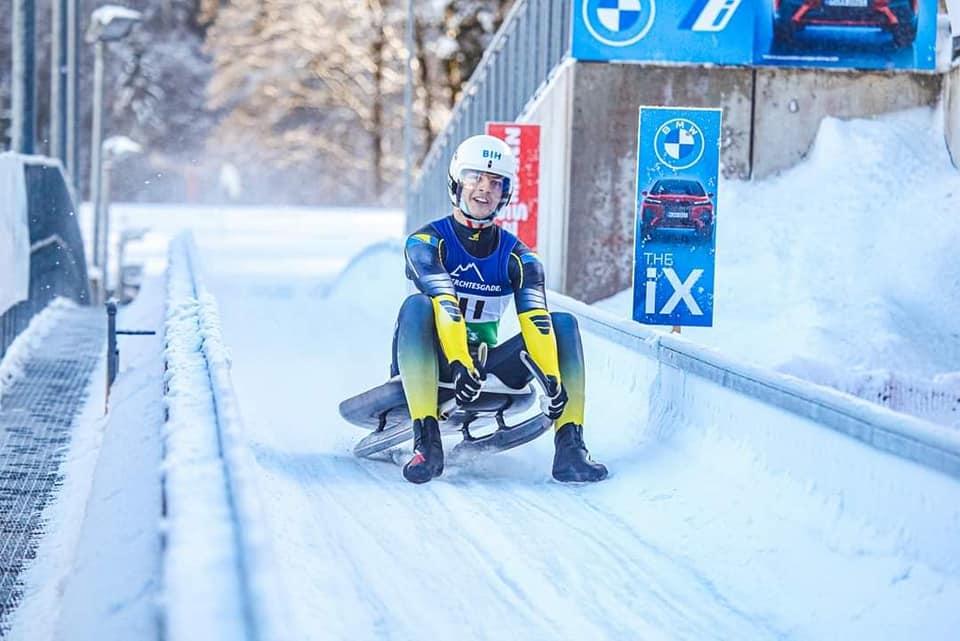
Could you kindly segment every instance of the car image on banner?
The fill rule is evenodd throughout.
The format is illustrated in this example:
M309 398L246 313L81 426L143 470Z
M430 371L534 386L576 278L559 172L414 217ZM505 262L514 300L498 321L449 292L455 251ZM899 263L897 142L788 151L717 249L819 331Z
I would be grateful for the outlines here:
M756 64L858 68L933 70L935 66L937 0L761 0L767 6L758 12L756 20Z
M710 327L713 323L718 182L722 115L721 109L657 107L641 107L639 113L636 200L633 320L654 325Z
M713 193L708 193L701 182L694 178L677 177L658 179L647 189L642 191L641 212L641 234L644 240L648 241L668 235L690 232L690 238L695 242L712 240L714 228L714 214Z

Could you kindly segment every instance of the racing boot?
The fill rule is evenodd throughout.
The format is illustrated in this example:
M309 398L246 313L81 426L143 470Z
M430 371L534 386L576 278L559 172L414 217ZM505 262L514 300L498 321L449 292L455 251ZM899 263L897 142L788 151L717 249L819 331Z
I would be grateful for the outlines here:
M413 483L420 484L425 483L442 474L444 463L444 456L439 426L436 418L430 416L415 420L413 426L415 439L414 444L414 454L410 461L404 466L403 471L404 478Z
M555 434L555 453L552 472L554 479L563 482L590 482L601 481L607 477L608 471L606 467L592 460L583 441L583 427L574 423L567 423L559 428Z

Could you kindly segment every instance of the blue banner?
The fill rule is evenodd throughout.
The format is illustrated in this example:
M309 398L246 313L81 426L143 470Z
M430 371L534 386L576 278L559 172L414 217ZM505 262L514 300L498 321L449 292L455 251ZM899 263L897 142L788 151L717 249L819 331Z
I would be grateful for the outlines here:
M722 111L717 109L641 107L639 117L633 319L646 324L680 326L713 326L715 267L715 248Z
M934 70L936 58L937 0L573 0L572 55L578 60L690 63L874 69Z
M761 7L756 15L755 38L755 63L761 65L874 69L908 69L931 70L935 68L936 46L937 0L771 0L759 0Z
M574 0L572 57L581 60L604 61L612 60L681 62L749 65L753 62L754 0Z

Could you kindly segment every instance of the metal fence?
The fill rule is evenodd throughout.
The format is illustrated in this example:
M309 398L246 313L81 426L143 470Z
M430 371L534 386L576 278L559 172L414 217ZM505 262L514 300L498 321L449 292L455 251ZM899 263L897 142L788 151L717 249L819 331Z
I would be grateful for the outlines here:
M82 304L89 304L90 300L83 246L72 197L59 164L26 161L24 169L27 193L31 254L29 298L15 305L0 315L0 359L4 355L12 342L26 327L35 314L41 311L56 297L65 297Z
M447 192L447 169L451 155L457 144L466 137L483 133L486 121L510 121L516 119L569 53L572 3L555 0L518 0L494 38L467 84L446 128L434 141L414 181L407 207L407 227L411 230L426 221L442 215L449 207Z

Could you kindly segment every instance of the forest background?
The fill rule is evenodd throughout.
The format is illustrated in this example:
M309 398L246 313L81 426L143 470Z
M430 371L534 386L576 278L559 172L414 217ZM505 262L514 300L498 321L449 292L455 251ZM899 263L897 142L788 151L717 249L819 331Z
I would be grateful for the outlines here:
M145 152L117 162L114 172L113 199L148 202L268 203L314 205L403 205L403 143L406 0L128 0L124 5L142 12L145 20L128 39L108 46L105 77L106 136L125 135L143 146ZM446 123L459 95L514 0L415 0L414 59L414 162L419 162ZM38 153L46 153L49 134L50 0L37 0ZM88 176L92 99L93 54L89 46L81 45L79 55L80 160L77 181L84 192ZM0 12L0 89L0 148L9 149L11 89L11 12ZM92 11L104 3L94 0L78 0L82 31Z

